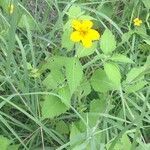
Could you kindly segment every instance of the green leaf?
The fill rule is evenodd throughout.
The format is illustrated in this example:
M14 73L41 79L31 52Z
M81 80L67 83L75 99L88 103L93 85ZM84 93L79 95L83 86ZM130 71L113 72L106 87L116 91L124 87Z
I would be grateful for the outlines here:
M65 111L69 109L65 106L66 105L62 103L60 99L55 96L49 95L47 96L46 96L42 106L42 116L44 119L47 118L54 118L54 117L59 115L65 112L67 112Z
M96 20L96 19L88 15L82 15L77 18L80 20Z
M83 74L82 67L82 66L77 58L71 58L67 60L69 61L65 63L67 63L66 66L66 75L67 81L72 95L76 90L78 86L79 86L82 79Z
M60 85L62 84L64 80L64 76L62 72L61 71L57 69L53 69L51 73L49 73L45 79L43 81L43 85L48 89L55 89Z
M112 84L108 78L104 70L100 69L99 69L97 70L96 70L92 76L90 82L91 80L91 84L94 90L98 92L106 92L112 89L113 85Z
M94 43L93 43L92 47L88 48L83 47L83 45L81 44L77 44L76 47L76 54L79 58L90 55L94 53L97 45L97 42L96 42Z
M111 17L113 14L114 9L113 11L114 8L112 4L112 2L105 2L105 4L104 2L102 6L102 4L99 5L97 9L99 9L97 10L104 14L110 18L111 18Z
M128 93L136 92L137 91L143 88L147 83L148 82L144 81L140 80L142 81L137 81L137 82L129 85L125 87L125 91Z
M77 90L77 94L78 94L80 98L87 96L89 93L90 95L91 89L91 87L89 81L85 79L78 88Z
M113 61L117 62L130 63L135 63L133 61L124 55L120 54L114 54L110 59Z
M95 99L91 101L90 106L90 112L95 113L93 112L101 113L105 110L106 106L106 101L103 99Z
M10 141L10 140L1 135L0 136L0 149L3 150L7 150L7 149L11 142Z
M19 144L17 145L12 145L8 146L7 150L18 150L19 148Z
M38 29L37 26L37 24L34 18L30 15L25 12L27 14L23 14L18 24L19 27L22 28L26 28L25 21L29 24L30 30L34 30Z
M104 69L108 77L113 84L116 88L119 88L121 83L121 76L119 68L116 64L110 63L105 63L104 65Z
M131 30L130 31L123 34L122 36L122 40L121 44L126 43L124 42L128 42L128 41L134 32Z
M68 134L69 132L69 128L67 124L63 121L62 120L58 122L57 121L56 127L56 131L59 133L64 134Z
M101 49L104 53L105 54L111 54L112 52L113 51L114 51L116 47L116 43L115 38L111 31L108 29L106 29L101 37L100 43L100 47Z
M122 138L118 140L113 149L114 150L130 150L132 145L131 144L130 140L126 133L122 136ZM111 144L112 143L108 143L106 146L108 150L109 150L109 148Z
M66 29L63 33L61 42L62 46L62 48L66 48L68 50L66 51L71 51L73 48L74 44L75 43L70 40L70 36L73 31L71 28Z
M150 1L148 0L142 0L146 8L150 9Z
M140 67L138 68L132 68L127 75L126 80L127 83L131 83L131 82L139 77L141 77L141 74L144 72L145 68L144 67Z
M71 95L70 90L68 86L67 86L65 87L64 87L60 89L59 89L58 93L63 99L60 100L67 106L71 105Z
M72 5L67 13L67 16L68 14L70 18L76 18L83 14L81 11L81 8L79 6L73 5Z

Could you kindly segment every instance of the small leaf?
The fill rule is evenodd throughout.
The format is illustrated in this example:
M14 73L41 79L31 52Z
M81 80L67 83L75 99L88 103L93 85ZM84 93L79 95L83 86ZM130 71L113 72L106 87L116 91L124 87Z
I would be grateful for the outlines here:
M73 31L71 28L66 29L64 32L63 32L61 44L62 44L62 48L66 48L68 50L66 51L71 51L73 49L74 43L70 40L70 36Z
M96 20L96 19L88 15L82 15L78 17L78 19L83 20Z
M120 87L121 80L121 76L120 71L117 65L112 63L107 63L104 65L104 69L108 77L115 87L118 88Z
M82 67L82 66L77 58L71 58L67 60L69 61L65 63L67 63L66 66L66 75L67 81L72 95L76 90L78 86L79 86L82 79L83 74Z
M142 0L146 8L150 9L150 4L149 0Z
M68 14L70 18L76 18L82 14L81 9L79 6L73 5L72 5L67 13L67 16Z
M69 132L69 128L67 124L63 121L62 120L58 122L57 121L56 127L56 131L59 133L64 134L68 134Z
M104 70L100 69L99 69L95 71L91 78L91 84L95 91L100 92L106 92L112 89L113 85L112 84L108 78Z
M44 102L42 106L42 116L44 119L47 118L54 118L54 117L59 115L65 112L67 112L65 111L69 109L65 106L66 105L62 103L60 99L55 96L49 95L47 97L46 95Z
M111 54L112 52L113 51L114 51L116 47L116 43L115 38L111 31L108 29L106 29L101 37L100 44L101 49L104 53L105 54Z
M120 54L114 54L110 59L113 61L127 63L135 63L133 61L124 55Z
M93 43L92 47L88 48L83 47L83 45L81 44L77 44L76 47L76 51L77 49L76 54L79 58L90 55L94 53L97 45L97 43Z
M113 14L114 8L112 4L112 2L105 2L107 3L103 3L103 4L104 5L100 4L97 9L99 9L97 10L104 14L110 18L111 18L111 17Z
M11 142L10 141L10 140L1 135L0 136L0 149L3 150L7 150L7 149Z
M131 82L139 77L141 77L141 74L144 72L145 68L144 67L141 67L137 68L132 68L128 74L127 75L126 81L127 83L131 83Z
M137 81L137 82L132 84L125 87L125 91L128 93L136 92L137 91L143 88L147 83L146 81Z

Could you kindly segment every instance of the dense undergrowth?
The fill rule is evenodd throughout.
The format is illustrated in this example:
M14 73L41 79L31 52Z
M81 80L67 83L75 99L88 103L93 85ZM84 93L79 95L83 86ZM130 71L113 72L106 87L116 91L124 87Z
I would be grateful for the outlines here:
M150 0L62 0L0 0L0 150L59 150L65 149L70 150L150 150L150 89L149 85L150 77Z

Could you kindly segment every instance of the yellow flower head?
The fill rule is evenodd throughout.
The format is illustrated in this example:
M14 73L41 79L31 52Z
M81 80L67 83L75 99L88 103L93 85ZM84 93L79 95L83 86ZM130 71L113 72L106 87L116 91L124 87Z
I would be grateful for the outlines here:
M11 15L14 11L14 6L15 5L11 4L8 6L8 10Z
M135 26L140 26L142 24L142 20L138 19L140 18L135 18L133 21Z
M93 25L93 22L89 20L82 20L84 21L77 20L73 20L72 23L72 27L76 30L71 34L70 39L74 42L79 42L81 41L84 47L88 48L92 46L92 41L97 40L100 38L100 34L96 31L97 30L91 29Z

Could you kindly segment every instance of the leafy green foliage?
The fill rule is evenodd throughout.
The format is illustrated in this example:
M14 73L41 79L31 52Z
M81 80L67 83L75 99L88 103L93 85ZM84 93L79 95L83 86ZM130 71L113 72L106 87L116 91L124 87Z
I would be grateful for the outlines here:
M61 99L60 99L55 96L49 95L50 96L46 96L44 99L44 102L42 108L42 115L43 119L46 118L53 118L65 112L66 112L67 108L68 109L64 103L62 103Z
M114 36L110 30L108 29L106 29L101 37L100 45L101 51L102 49L103 53L107 54L111 54L113 50L114 51L116 47L116 41Z
M106 92L112 89L113 85L109 79L108 78L104 70L100 69L99 69L95 71L91 78L91 84L94 90L98 92Z
M95 150L99 149L118 150L149 150L150 129L148 125L150 121L149 112L149 91L150 57L149 53L150 47L150 33L149 29L150 25L150 5L149 0L115 1L89 1L83 0L73 1L31 0L0 0L0 103L0 150L13 150L24 149L39 150L43 149L48 150L61 150L65 149L76 150ZM70 38L73 31L78 31L73 39L77 42L72 42ZM140 26L136 25L134 19L143 21ZM100 34L100 38L96 37L96 32L89 29L94 29ZM74 25L72 20L79 20ZM10 13L10 4L12 4L12 10Z
M108 76L109 79L113 84L116 88L119 88L121 83L121 74L119 69L117 65L112 63L105 63L104 68L105 71L107 76Z
M11 143L9 139L6 138L1 135L0 136L0 149L5 150L7 150L8 147L10 143Z
M78 86L79 86L83 76L83 72L82 67L78 59L76 58L70 58L67 63L66 66L66 76L67 80L70 90L71 94L73 94L76 90Z

